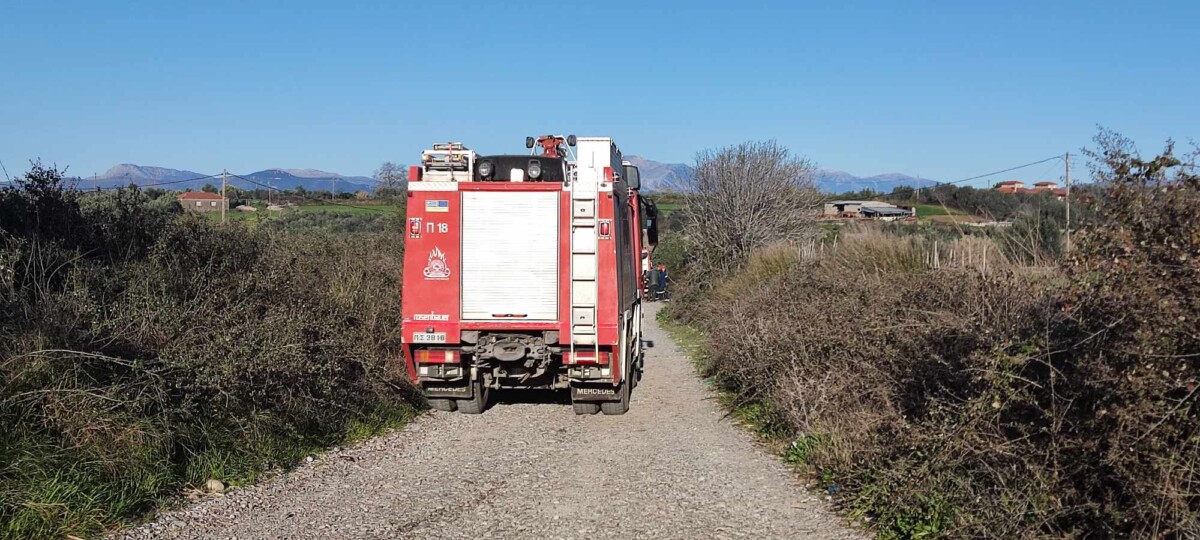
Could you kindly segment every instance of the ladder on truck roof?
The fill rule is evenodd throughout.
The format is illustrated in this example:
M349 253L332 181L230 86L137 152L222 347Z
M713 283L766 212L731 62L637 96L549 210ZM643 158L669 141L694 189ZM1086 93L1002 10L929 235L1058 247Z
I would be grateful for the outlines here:
M604 174L597 169L593 152L577 154L576 166L570 171L571 209L570 245L571 253L570 267L571 281L570 296L571 318L570 345L572 361L576 359L576 345L592 345L594 361L599 361L598 318L599 277L598 240L599 186Z

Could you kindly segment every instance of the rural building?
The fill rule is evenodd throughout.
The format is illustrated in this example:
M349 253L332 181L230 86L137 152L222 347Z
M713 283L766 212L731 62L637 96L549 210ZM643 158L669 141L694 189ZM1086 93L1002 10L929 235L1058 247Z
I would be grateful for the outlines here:
M1066 197L1066 193L1065 189L1059 188L1057 182L1051 181L1042 181L1034 183L1032 188L1026 188L1024 182L1016 180L1011 180L998 183L995 188L999 192L1010 194L1019 193L1036 193L1046 191L1051 192L1058 200L1062 200Z
M218 194L205 192L186 192L178 195L177 199L185 210L199 212L217 212L227 207L228 201Z
M996 189L1001 192L1008 193L1014 193L1021 192L1026 190L1024 182L1017 180L1009 180L1007 181L1003 181L996 185Z
M899 220L915 216L915 210L893 206L886 207L874 206L865 206L859 209L859 217L887 221Z
M877 201L840 200L826 203L824 207L823 216L833 218L853 218L876 219L888 221L907 218L915 215L915 210L910 208L898 206L887 202Z

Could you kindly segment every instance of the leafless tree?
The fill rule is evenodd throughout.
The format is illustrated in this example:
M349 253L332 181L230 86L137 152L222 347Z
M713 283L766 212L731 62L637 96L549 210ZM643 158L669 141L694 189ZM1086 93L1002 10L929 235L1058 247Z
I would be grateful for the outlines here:
M407 172L403 166L390 161L384 161L374 173L374 178L378 183L379 188L390 190L399 190L406 187L407 179Z
M746 143L702 152L697 155L694 175L674 187L687 194L684 208L688 221L686 233L696 264L692 268L710 277L742 265L754 250L771 244L801 242L816 236L817 207L822 198L812 185L811 173L816 169L808 159L792 156L789 150L772 140Z

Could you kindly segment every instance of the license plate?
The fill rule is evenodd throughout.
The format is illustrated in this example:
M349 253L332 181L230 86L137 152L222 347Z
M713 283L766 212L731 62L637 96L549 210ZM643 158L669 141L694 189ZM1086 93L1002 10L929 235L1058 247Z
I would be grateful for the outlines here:
M414 333L412 343L446 343L446 332L440 332L438 333Z

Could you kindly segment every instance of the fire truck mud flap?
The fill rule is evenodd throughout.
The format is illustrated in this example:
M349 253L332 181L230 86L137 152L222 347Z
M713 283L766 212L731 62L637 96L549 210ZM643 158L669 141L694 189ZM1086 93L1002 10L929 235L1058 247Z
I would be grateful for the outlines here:
M620 387L607 384L573 384L570 389L571 391L571 400L574 402L599 402L616 401L620 399L619 391Z
M451 385L443 383L437 383L435 384L426 384L423 388L424 394L428 398L470 399L474 397L474 390L476 385L469 384L455 385Z

